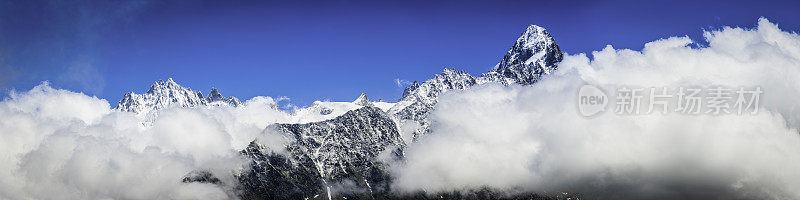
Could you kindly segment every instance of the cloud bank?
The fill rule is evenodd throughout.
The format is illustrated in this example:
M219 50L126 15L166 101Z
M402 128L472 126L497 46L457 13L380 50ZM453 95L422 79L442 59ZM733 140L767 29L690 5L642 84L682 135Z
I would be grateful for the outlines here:
M642 51L607 48L592 53L593 60L582 54L566 56L555 73L530 87L487 85L443 95L433 114L433 133L408 146L405 163L394 167L396 189L404 191L449 191L473 188L488 187L509 191L528 191L551 194L563 192L577 193L593 199L636 199L647 198L670 199L701 198L800 199L800 171L800 135L798 131L800 90L800 35L781 30L767 19L760 19L755 29L727 27L703 34L709 45L704 47L691 47L692 41L687 37L674 37L647 43ZM591 118L582 117L577 110L576 92L583 84L592 84L613 92L619 86L663 87L698 86L762 86L761 110L755 115L690 115L671 113L666 114L620 115L607 112Z
M163 110L150 127L141 126L145 119L136 118L133 113L112 111L107 101L64 90L54 89L45 83L23 93L13 93L0 103L0 175L0 198L5 199L227 199L235 197L231 186L235 183L231 172L246 167L237 152L254 139L280 144L282 137L261 133L268 124L286 120L286 114L273 108L276 102L268 97L258 97L246 102L243 108L217 107ZM183 176L194 170L209 170L222 180L223 186L201 183L181 183Z

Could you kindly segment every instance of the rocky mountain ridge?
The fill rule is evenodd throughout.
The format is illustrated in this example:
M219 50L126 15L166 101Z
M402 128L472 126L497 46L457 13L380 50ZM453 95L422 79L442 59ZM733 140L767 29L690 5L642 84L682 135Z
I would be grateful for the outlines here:
M428 115L434 108L441 94L453 90L463 90L478 84L497 83L505 85L515 84L528 85L535 83L546 75L557 69L557 63L563 60L563 54L553 38L544 28L534 25L530 25L515 42L507 53L494 69L477 77L473 76L466 72L445 68L442 73L434 75L434 77L421 83L415 81L404 89L403 96L397 104L389 110L398 119L400 124L411 123L416 125L403 127L418 127L414 130L403 130L412 133L414 140L431 130Z
M275 150L266 148L257 141L253 141L247 149L241 153L252 159L251 170L244 173L239 177L243 185L243 190L249 193L255 193L259 196L283 196L279 191L271 190L268 186L277 183L284 184L280 187L291 187L290 191L298 191L289 196L300 198L327 197L338 195L330 187L349 185L349 189L367 193L371 195L384 194L389 191L389 175L383 164L377 159L380 153L388 150L398 157L402 156L403 142L392 119L383 111L373 105L349 111L344 115L328 120L303 124L274 124L267 127L265 131L271 131L286 135L295 139L285 146L289 156L277 154ZM305 187L296 182L305 182L318 187ZM288 177L278 174L294 174Z
M216 88L212 88L208 96L204 98L201 92L196 92L189 88L184 87L178 84L171 78L166 81L160 80L153 83L150 87L148 91L142 94L137 94L133 92L126 93L116 106L115 110L137 113L137 114L146 115L158 110L173 107L186 107L209 106L230 106L237 107L242 105L241 101L234 97L223 97Z
M391 174L386 170L383 155L389 155L390 159L402 160L404 147L429 133L432 125L427 115L436 108L440 96L449 91L467 89L476 85L493 83L506 85L515 84L532 85L557 68L557 63L563 59L563 54L551 35L542 27L531 25L521 35L494 69L479 76L473 76L466 72L445 68L443 72L426 81L413 83L406 87L401 98L397 103L371 102L363 92L354 102L316 102L310 107L295 110L293 123L273 124L265 128L263 132L281 134L291 139L284 149L269 149L256 140L240 153L252 161L249 169L236 173L239 183L240 197L244 199L329 199L333 197L381 198L385 199L400 198L391 192ZM227 106L244 106L237 98L221 96L218 90L213 89L205 99L202 94L180 86L170 78L166 81L156 81L145 94L126 93L118 105L116 110L138 113L153 113L168 107ZM214 184L215 177L209 173L191 172L183 180L187 182L206 182ZM460 194L440 194L460 199ZM412 134L409 139L404 140L403 134ZM429 198L424 195L409 198Z

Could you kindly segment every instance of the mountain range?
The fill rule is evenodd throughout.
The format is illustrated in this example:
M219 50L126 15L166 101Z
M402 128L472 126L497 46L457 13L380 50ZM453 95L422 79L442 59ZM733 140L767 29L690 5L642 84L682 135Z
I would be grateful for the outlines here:
M405 157L403 151L406 146L431 133L431 122L428 114L435 109L441 95L449 91L466 89L478 85L492 83L506 85L518 84L523 85L534 84L558 68L556 64L563 59L563 54L552 36L542 27L530 25L515 42L499 63L491 70L478 76L473 76L466 72L446 68L432 78L421 82L415 81L404 89L402 96L396 103L370 101L363 92L352 102L314 102L311 106L294 110L292 123L273 124L264 128L264 132L283 134L292 140L281 149L270 149L256 140L240 151L242 155L250 159L250 168L235 174L239 181L238 188L242 199L322 199L343 198L374 199L432 198L475 199L510 198L515 199L550 198L533 194L518 194L514 196L506 196L487 189L479 190L469 194L453 193L400 195L392 192L391 187L392 176L388 170L386 160L402 161ZM170 78L166 81L161 80L154 82L145 94L126 93L117 105L116 110L135 113L139 116L150 118L157 116L159 110L173 107L227 106L235 107L246 106L236 98L223 96L217 89L212 89L207 96L180 85ZM197 171L188 173L183 182L206 182L219 185L219 181L210 172ZM331 187L346 188L345 192L332 192Z

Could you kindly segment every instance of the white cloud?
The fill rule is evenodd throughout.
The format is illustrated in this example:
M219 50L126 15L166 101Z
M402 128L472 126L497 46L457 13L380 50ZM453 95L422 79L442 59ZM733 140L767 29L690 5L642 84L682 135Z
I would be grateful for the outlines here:
M531 87L487 85L443 95L432 116L434 122L433 133L408 146L405 165L395 166L395 188L406 191L449 191L487 186L500 189L555 194L559 192L578 192L589 198L607 199L628 198L705 198L800 199L800 171L800 139L797 103L800 95L800 35L783 31L765 19L760 19L756 29L728 28L705 33L710 46L699 48L688 47L691 42L687 37L675 37L647 43L641 52L626 49L618 50L610 46L593 53L593 61L583 54L566 56L558 71ZM628 85L647 87L710 86L716 85L739 86L762 86L762 111L754 115L702 115L660 114L629 116L604 113L592 118L583 118L576 109L576 94L580 86L587 83L600 86L612 92L615 86Z
M27 92L12 94L0 103L0 175L0 199L194 199L230 199L234 182L231 171L246 167L237 151L243 149L252 139L258 139L268 145L281 145L283 137L262 133L263 128L272 123L286 121L287 114L275 109L275 101L268 97L257 97L246 102L247 106L238 108L228 107L179 108L163 110L150 127L140 126L145 119L138 118L132 113L112 111L107 101L77 93L52 88L45 83ZM225 187L201 183L181 183L183 176L194 170L210 170L225 183Z

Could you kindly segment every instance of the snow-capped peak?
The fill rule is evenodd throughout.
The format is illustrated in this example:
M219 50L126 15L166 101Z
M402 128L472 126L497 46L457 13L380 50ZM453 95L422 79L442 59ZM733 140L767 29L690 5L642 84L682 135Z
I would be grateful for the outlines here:
M211 105L227 105L238 106L242 104L236 97L226 97L219 93L217 89L212 87L211 92L210 90L209 94L205 99L205 101ZM198 92L198 93L202 99L202 93Z
M531 84L539 80L542 74L548 74L557 68L555 64L563 60L563 54L553 38L544 28L534 25L530 25L526 30L517 40L501 61L497 64L495 69L492 71L523 85Z
M218 91L216 88L212 87L211 92L210 90L208 97L206 98L213 99L218 99L223 97Z
M183 88L175 82L172 78L170 78L166 81L162 80L159 80L153 83L150 88L146 93L152 93L170 89L176 89Z
M177 83L170 77L167 81L161 80L154 82L146 93L142 94L137 94L133 92L126 93L120 101L115 109L122 111L132 112L142 114L149 113L153 111L175 106L176 107L190 107L210 105L222 105L237 106L242 105L240 101L234 97L224 97L215 89L212 90L207 98L203 98L202 93L193 91L189 88L183 87Z
M531 24L520 36L501 61L496 65L494 69L477 77L473 76L466 72L445 68L442 73L436 75L432 78L421 83L416 81L405 88L403 95L399 102L389 109L389 113L401 120L410 120L415 122L418 129L414 130L414 137L426 132L429 125L428 114L435 106L440 95L448 91L465 89L477 85L489 83L500 83L506 85L513 84L530 85L540 80L542 76L548 74L552 71L557 69L556 63L563 61L563 54L553 38L544 28Z
M353 101L354 104L362 106L366 106L371 104L370 100L367 98L366 93L363 93L363 91L355 101Z
M545 29L539 26L535 25L529 25L525 32L518 38L517 42L523 44L522 46L528 48L534 47L538 43L552 43L553 39Z

